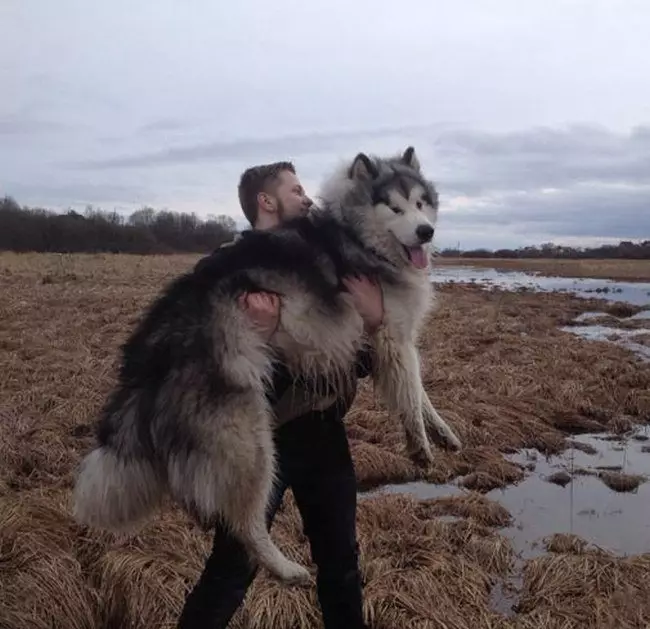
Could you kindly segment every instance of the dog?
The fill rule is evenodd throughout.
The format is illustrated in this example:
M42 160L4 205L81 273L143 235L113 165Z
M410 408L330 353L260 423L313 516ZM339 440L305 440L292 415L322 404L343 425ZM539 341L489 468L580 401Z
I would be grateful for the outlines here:
M372 380L389 411L401 418L408 454L422 466L433 460L430 442L457 451L461 441L434 408L422 385L416 341L433 296L429 273L430 250L438 214L438 192L424 175L413 147L389 158L361 154L342 164L322 186L319 205L308 214L270 230L249 230L199 261L191 271L173 280L149 307L124 345L117 384L106 400L98 418L97 445L81 462L74 491L74 516L79 523L115 531L130 531L169 495L205 529L220 518L245 545L251 557L283 583L304 583L310 576L305 567L288 559L274 544L265 525L265 511L274 478L273 407L267 395L277 359L298 379L306 376L339 389L345 388L358 350L369 343L375 357ZM365 337L363 323L341 278L364 273L382 285L385 313L383 324L371 340ZM268 343L236 302L244 290L278 293L282 303L280 324Z

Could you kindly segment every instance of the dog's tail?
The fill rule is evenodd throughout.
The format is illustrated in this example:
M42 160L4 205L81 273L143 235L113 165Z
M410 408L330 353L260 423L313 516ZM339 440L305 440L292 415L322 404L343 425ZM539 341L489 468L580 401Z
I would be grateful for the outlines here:
M124 400L119 390L104 410L99 425L99 445L83 459L79 468L73 498L73 514L78 523L115 532L130 532L161 503L167 485L165 476L156 465L154 455L141 442L139 437L142 432L138 430L137 400L132 399Z
M159 505L164 493L164 485L151 463L143 459L123 458L110 446L102 446L95 449L85 457L81 464L74 492L73 516L78 523L117 532L123 532L132 530Z

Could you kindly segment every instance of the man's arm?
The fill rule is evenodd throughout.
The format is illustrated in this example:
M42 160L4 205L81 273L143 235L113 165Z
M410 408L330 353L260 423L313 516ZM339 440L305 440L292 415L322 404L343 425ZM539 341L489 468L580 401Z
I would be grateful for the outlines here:
M351 295L355 306L363 319L366 333L372 335L377 331L383 322L384 313L383 298L383 293L379 284L365 277L355 278L344 278L344 284ZM254 321L263 331L267 339L271 338L279 323L280 315L280 302L277 295L261 293L244 294L240 299L240 305L243 309L248 311ZM368 377L372 372L374 353L370 347L359 351L356 358L356 373L358 378ZM280 364L274 376L274 390L277 386L278 392L275 396L277 400L291 383L292 379Z

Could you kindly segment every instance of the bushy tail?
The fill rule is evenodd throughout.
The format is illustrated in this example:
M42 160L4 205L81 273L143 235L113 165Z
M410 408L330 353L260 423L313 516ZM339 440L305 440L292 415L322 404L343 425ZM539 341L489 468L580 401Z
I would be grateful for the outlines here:
M130 458L123 459L113 450L105 445L94 450L84 458L81 464L74 492L73 516L79 523L116 532L123 532L131 530L159 504L163 496L165 488L164 483L150 463L144 459Z

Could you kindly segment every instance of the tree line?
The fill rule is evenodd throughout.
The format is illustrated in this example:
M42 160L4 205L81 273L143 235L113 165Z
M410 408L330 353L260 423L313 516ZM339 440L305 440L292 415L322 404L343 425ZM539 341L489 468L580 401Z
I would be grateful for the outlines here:
M40 208L21 207L13 198L6 196L0 200L0 250L9 250L19 252L50 252L65 253L100 252L146 254L185 252L210 252L224 242L231 240L236 231L235 220L225 215L211 216L204 220L191 213L182 213L171 211L157 211L149 207L144 207L126 216L117 212L105 211L88 206L83 213L72 210L62 213Z
M495 250L484 248L465 250L448 248L441 251L440 255L447 257L482 258L519 259L548 258L563 259L650 259L650 240L645 240L641 242L621 241L615 245L601 245L593 247L573 247L557 245L553 243L545 243L538 246L529 246L513 249L504 248Z
M188 252L205 253L232 239L237 230L234 219L225 215L211 216L203 220L192 213L181 213L167 210L157 211L147 206L126 216L117 212L105 211L88 206L82 214L71 209L63 214L40 208L22 207L11 197L0 198L0 249L21 252L55 252L59 253L104 252L142 254ZM622 241L615 245L602 245L594 247L571 247L548 243L511 249L503 248L494 250L485 248L467 250L445 248L439 254L446 257L485 258L589 258L650 259L650 239L640 242Z

